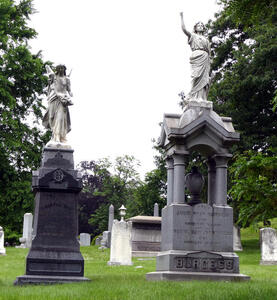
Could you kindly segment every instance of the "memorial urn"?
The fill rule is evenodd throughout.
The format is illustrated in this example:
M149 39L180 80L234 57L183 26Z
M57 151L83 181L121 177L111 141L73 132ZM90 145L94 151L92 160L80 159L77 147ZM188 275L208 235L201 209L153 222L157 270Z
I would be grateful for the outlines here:
M185 184L191 195L191 198L188 204L193 205L200 203L201 203L200 194L203 188L204 184L204 178L200 172L199 172L197 167L195 165L192 169L191 173L187 174L185 177Z

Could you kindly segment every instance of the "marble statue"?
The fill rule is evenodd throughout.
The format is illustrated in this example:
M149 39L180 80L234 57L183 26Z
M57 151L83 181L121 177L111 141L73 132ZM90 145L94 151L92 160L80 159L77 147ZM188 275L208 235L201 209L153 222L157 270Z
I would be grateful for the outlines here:
M58 65L55 72L46 64L46 68L49 79L48 92L48 107L46 113L43 118L43 123L44 127L51 129L52 133L51 140L47 143L46 147L71 147L66 144L67 142L66 135L71 129L71 125L69 111L68 106L73 105L71 98L73 95L71 91L70 82L70 78L66 74L66 67L63 65Z
M189 44L191 48L192 52L190 59L190 61L192 72L191 76L192 78L192 85L191 90L188 95L185 96L185 101L191 100L202 101L207 101L207 99L210 83L210 54L211 56L210 44L207 38L203 35L205 27L203 23L199 22L195 24L194 29L192 33L187 30L184 23L183 17L183 13L181 11L181 24L183 32L187 35Z

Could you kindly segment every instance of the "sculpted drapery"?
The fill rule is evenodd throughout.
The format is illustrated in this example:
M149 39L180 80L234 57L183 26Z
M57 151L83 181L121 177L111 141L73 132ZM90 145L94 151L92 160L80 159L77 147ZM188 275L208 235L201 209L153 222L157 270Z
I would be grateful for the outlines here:
M67 143L66 134L71 130L71 125L69 111L68 106L73 104L69 96L72 96L70 85L70 79L66 75L66 68L63 64L56 67L56 73L53 72L49 66L47 66L48 76L49 74L48 99L48 107L45 115L43 119L43 125L47 128L51 129L52 133L52 137L49 143Z
M210 44L207 38L203 35L204 29L204 25L201 21L195 24L193 33L189 32L185 27L183 19L183 14L181 13L182 30L188 37L188 42L191 48L192 52L190 59L192 83L190 93L184 98L187 100L202 100L207 101L207 99L210 83Z

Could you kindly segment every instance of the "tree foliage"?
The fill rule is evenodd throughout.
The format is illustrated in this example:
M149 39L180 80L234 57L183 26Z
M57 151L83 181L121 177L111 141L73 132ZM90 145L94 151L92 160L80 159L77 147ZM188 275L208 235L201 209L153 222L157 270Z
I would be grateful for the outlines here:
M28 20L33 11L31 0L22 0L18 2L10 0L1 0L0 5L0 117L0 225L11 231L21 232L22 228L23 213L32 211L33 201L33 196L31 192L31 170L35 169L39 166L42 147L47 137L38 126L38 122L41 118L43 109L41 95L47 83L47 78L43 75L45 72L44 63L39 54L32 54L28 44L29 40L36 37L36 31L27 25Z
M132 203L134 191L140 183L140 180L136 168L140 163L132 156L125 155L121 157L117 157L114 163L110 162L107 158L96 161L84 162L80 163L79 170L82 174L83 184L84 188L79 197L79 232L89 232L95 236L108 229L108 214L109 206L113 204L115 211L115 217L119 218L118 211L119 207L123 204L127 207L127 213L130 213L128 208L130 203Z
M277 151L273 149L272 153L264 154L260 152L257 153L253 151L246 151L243 155L239 155L230 169L233 176L233 186L230 193L240 210L238 222L241 226L245 227L250 224L257 223L261 221L265 223L269 219L277 216Z
M219 114L232 117L235 128L241 133L241 142L232 149L236 159L232 159L231 171L233 187L230 192L232 196L233 202L240 224L247 226L251 223L277 215L273 207L277 203L274 195L275 185L274 172L269 172L270 161L274 166L276 154L271 148L277 148L277 114L274 110L277 86L277 2L269 0L223 0L223 10L218 14L216 20L210 24L210 38L212 42L212 49L214 56L212 67L214 78L209 97L214 103L215 109ZM255 171L253 166L257 167Z

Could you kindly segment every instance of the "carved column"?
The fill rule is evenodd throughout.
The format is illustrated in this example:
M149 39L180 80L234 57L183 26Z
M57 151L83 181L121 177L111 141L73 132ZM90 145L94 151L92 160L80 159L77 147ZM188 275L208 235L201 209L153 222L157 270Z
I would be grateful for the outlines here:
M173 201L173 192L174 176L174 172L173 159L170 157L169 156L166 160L167 172L167 205L170 205Z
M185 186L184 188L185 182L185 156L182 154L175 154L173 155L174 167L174 173L173 192L173 203L177 204L178 203L184 203L185 201L185 191L184 193Z
M215 194L216 176L216 165L215 160L210 158L206 161L208 168L208 204L212 206L215 201Z
M222 206L227 205L227 168L228 160L233 156L230 154L226 154L222 155L216 155L213 157L215 161L216 165L216 174L215 195L215 205Z

